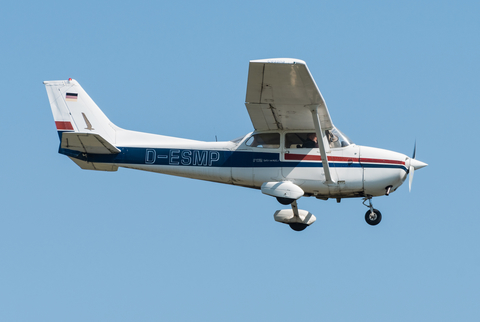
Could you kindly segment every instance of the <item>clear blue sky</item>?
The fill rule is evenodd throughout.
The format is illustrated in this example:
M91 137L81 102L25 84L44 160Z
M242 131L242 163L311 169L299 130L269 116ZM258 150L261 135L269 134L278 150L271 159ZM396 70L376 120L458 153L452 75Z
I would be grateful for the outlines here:
M478 161L480 65L480 4L476 1L135 1L47 1L3 3L0 18L1 97L0 266L0 320L6 321L461 321L480 320L480 222L478 202ZM360 199L321 201L303 197L298 205L318 216L317 222L300 234L273 220L273 213L284 206L255 190L131 170L108 173L82 170L66 157L58 154L58 138L42 80L76 78L112 121L122 128L202 140L229 140L253 130L244 103L249 60L288 56L306 61L328 105L334 123L357 144L385 148L410 155L417 139L417 158L430 165L416 173L411 194L407 184L388 197L375 198L374 205L383 212L382 224L370 228L363 219L366 210Z

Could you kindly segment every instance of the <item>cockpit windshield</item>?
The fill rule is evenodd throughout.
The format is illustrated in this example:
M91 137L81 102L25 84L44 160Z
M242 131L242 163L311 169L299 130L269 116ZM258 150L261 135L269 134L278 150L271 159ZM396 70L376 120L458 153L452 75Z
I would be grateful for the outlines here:
M345 147L353 143L348 137L339 130L335 128L331 129L333 130L326 130L325 133L328 139L330 146L330 148L334 148Z

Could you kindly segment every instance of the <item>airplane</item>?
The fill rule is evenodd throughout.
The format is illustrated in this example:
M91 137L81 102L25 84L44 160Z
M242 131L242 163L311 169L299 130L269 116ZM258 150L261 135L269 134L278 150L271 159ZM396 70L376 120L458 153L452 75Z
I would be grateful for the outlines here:
M89 96L76 80L44 81L60 141L59 153L67 156L83 169L105 171L117 171L119 167L148 171L257 189L266 195L274 197L283 205L290 205L289 209L278 210L274 214L274 220L289 225L294 231L301 231L315 222L316 218L311 212L297 208L297 200L302 197L314 197L321 200L336 199L338 203L344 198L363 198L363 204L369 208L365 214L367 224L374 226L381 222L382 216L379 210L373 208L372 198L389 194L397 190L409 174L409 189L411 189L414 172L428 165L416 159L416 143L412 157L399 153L379 148L356 145L334 125L324 100L305 62L299 59L277 58L250 61L245 104L254 128L253 132L239 138L224 142L206 142L127 130L114 125Z

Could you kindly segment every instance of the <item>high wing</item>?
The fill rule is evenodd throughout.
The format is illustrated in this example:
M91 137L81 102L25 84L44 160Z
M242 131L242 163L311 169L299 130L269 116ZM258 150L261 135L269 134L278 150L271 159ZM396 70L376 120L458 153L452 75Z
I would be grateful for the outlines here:
M246 106L254 127L256 131L267 130L314 130L319 140L319 150L327 184L334 184L335 180L330 172L327 155L330 150L326 137L325 131L333 129L334 127L324 100L304 61L295 59L282 59L250 60L246 99Z
M259 131L266 130L312 130L316 129L312 115L312 109L316 109L321 127L323 131L332 129L333 125L325 102L305 62L297 59L275 59L251 60L249 66L246 100L246 106L255 130Z

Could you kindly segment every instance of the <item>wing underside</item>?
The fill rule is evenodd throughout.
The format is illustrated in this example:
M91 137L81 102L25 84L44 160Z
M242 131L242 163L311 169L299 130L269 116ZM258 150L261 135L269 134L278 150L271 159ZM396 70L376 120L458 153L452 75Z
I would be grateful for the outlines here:
M329 113L323 98L304 61L293 59L267 59L250 61L248 79L246 99L246 106L254 127L256 131L269 130L314 130L315 126L311 110L316 107L323 131L334 128Z

